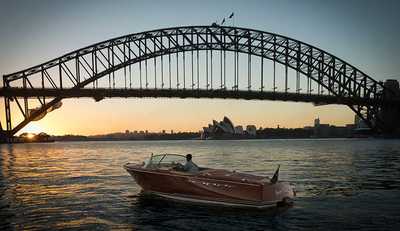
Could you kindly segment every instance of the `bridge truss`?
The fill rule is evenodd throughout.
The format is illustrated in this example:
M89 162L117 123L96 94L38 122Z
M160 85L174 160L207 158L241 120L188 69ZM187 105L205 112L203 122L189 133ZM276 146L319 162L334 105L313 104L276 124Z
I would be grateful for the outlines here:
M0 95L5 98L6 127L3 131L8 137L12 136L29 123L42 117L49 111L58 106L62 99L74 97L92 97L98 100L108 97L173 97L262 99L313 102L318 104L331 103L348 105L370 128L380 131L385 128L379 114L380 108L388 101L383 98L385 88L382 82L378 82L350 64L335 56L313 46L278 34L243 28L219 26L188 26L162 29L132 34L104 41L69 53L44 63L21 71L3 76L4 87L0 90ZM16 126L12 125L12 114L18 111L22 114L22 121L17 122Z

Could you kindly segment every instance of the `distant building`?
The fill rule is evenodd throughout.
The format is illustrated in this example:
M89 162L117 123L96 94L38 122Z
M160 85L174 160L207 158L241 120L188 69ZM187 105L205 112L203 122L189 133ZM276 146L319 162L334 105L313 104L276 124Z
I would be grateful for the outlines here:
M314 121L314 127L318 127L320 124L320 119L318 118L317 117Z
M216 133L220 133L235 134L235 131L234 126L230 119L229 118L225 116L222 121L218 122L214 120L213 119L213 124L214 132Z
M235 129L235 133L238 134L244 134L243 127L244 126L238 125L240 126L236 126Z
M208 127L203 127L203 129L202 138L215 137L231 137L237 133L235 132L240 130L240 128L235 129L235 127L229 118L225 116L222 121L219 122L213 119L213 123L208 125ZM243 127L241 129L243 132Z
M207 127L203 127L203 129L201 137L204 138L211 138L209 137L216 138L237 138L251 136L256 136L256 126L252 125L247 126L245 132L242 125L235 126L229 118L225 116L222 121L219 121L213 120L212 124L208 124L208 126Z
M247 134L252 136L256 136L256 134L257 130L255 125L247 125L246 128L246 132Z
M308 130L312 130L315 128L312 126L304 126L303 129Z
M328 124L319 124L319 125L314 127L314 136L319 137L330 137L330 125Z
M354 120L354 124L356 128L357 129L364 129L369 128L365 122L357 115L356 114Z
M354 127L352 131L352 136L357 137L368 137L372 135L373 135L373 130L367 125L363 119L362 119L357 115L355 115L354 122Z
M313 133L314 137L323 138L344 137L351 137L353 132L354 126L355 125L350 124L345 125L347 126L337 126L326 124L321 124L319 118L318 118L314 120L314 124Z

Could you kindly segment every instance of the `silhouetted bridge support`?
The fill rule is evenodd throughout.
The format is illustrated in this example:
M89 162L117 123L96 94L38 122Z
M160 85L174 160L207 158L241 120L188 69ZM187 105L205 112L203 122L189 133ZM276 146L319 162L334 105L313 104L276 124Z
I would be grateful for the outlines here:
M61 99L79 97L93 97L96 101L110 97L152 97L252 99L309 102L317 104L339 104L346 105L372 129L377 132L393 134L399 131L399 116L400 100L398 92L398 83L389 80L384 84L375 80L347 62L325 51L306 43L277 34L245 28L212 25L210 26L187 26L159 29L122 36L88 46L74 51L44 63L11 74L3 75L3 87L0 91L0 96L4 97L6 122L0 133L2 137L10 138L30 122L43 118L45 114L61 106ZM22 113L22 121L15 121L13 113Z
M390 104L384 104L381 109L380 112L380 116L384 122L384 133L389 134L400 136L400 108L398 104L392 104L388 103ZM396 80L386 80L384 84L384 85L388 90L384 92L384 99L389 100L395 100L400 101L400 93L399 82Z

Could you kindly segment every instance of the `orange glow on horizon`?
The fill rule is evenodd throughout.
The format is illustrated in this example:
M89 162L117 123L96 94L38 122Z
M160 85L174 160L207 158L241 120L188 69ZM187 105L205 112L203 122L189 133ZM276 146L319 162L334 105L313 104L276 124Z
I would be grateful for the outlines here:
M37 133L44 132L51 135L94 135L130 131L137 131L160 132L164 130L168 133L172 130L176 132L190 131L195 132L199 131L214 120L220 121L224 116L228 116L235 125L254 125L258 128L263 127L277 128L278 124L282 128L297 128L307 126L312 126L315 118L319 117L321 122L339 126L352 123L354 118L354 113L345 106L329 105L316 107L311 104L270 101L216 100L192 99L106 99L97 103L90 99L69 99L63 101L63 107L48 114L40 121L31 122L16 135L24 132ZM17 122L13 122L14 127Z

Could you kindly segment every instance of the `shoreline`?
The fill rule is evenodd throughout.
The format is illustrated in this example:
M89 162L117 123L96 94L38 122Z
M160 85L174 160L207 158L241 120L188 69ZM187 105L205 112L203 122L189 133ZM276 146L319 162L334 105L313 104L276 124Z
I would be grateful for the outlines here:
M37 144L65 142L100 142L105 141L109 142L128 141L134 142L137 141L238 141L245 140L243 141L250 140L337 140L344 139L348 140L371 139L381 139L385 140L396 139L400 139L400 137L280 137L266 138L250 138L236 139L238 138L232 139L176 139L67 139L65 140L61 139L55 140L51 142L39 142L41 141L33 142L16 142L6 143L2 142L1 144Z

